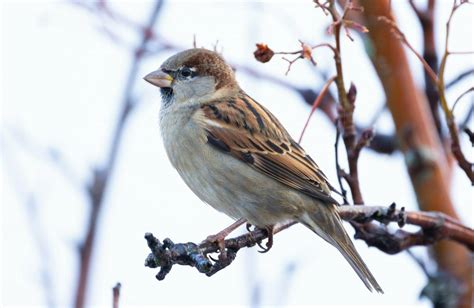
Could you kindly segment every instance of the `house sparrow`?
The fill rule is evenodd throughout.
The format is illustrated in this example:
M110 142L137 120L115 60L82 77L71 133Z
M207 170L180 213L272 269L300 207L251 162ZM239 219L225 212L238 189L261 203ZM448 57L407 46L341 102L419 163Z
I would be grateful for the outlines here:
M359 255L344 228L337 209L338 202L331 197L331 187L326 177L309 155L292 138L274 115L244 92L238 85L232 69L217 53L205 49L195 48L178 53L166 60L159 69L145 76L145 80L160 88L162 99L160 114L160 128L168 157L185 182L201 200L238 221L228 228L210 239L222 243L227 234L245 221L257 227L270 230L275 224L291 220L300 222L339 250L349 263L369 290L383 291Z

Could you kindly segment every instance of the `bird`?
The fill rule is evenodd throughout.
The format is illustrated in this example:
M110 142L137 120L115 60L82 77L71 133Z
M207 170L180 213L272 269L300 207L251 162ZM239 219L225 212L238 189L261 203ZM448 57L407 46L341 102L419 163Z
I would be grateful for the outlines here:
M358 253L343 226L337 209L339 204L331 195L333 188L325 175L316 163L290 135L276 117L267 109L247 94L238 84L233 68L216 52L202 48L193 48L179 52L165 60L161 66L144 77L146 81L160 88L162 100L159 113L159 125L166 153L171 163L191 190L205 203L236 220L234 224L206 240L218 242L222 253L225 236L244 222L268 231L270 248L273 242L272 231L275 225L289 221L298 221L338 249L368 289L383 293L382 289Z

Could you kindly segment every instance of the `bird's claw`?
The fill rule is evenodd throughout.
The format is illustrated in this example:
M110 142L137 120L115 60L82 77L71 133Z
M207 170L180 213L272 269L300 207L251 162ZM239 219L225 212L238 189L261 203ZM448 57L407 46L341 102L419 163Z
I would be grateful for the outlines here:
M272 248L273 244L273 226L269 226L262 229L267 233L268 239L265 245L267 247L263 247L260 241L256 244L262 249L257 251L260 253L266 253Z
M218 245L219 250L219 254L218 258L219 260L227 258L226 257L225 238L228 234L224 232L224 233L219 232L218 234L208 236L201 244L205 243L209 243L213 244L214 243ZM218 261L210 256L209 257L210 259L216 262Z

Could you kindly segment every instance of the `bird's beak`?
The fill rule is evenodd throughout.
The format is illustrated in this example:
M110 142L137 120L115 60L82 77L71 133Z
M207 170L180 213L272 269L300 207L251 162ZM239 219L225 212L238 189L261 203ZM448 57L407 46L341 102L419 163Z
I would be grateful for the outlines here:
M167 73L160 69L157 70L152 72L145 76L144 79L145 80L150 83L158 87L163 88L171 87L171 85L173 81L173 77Z

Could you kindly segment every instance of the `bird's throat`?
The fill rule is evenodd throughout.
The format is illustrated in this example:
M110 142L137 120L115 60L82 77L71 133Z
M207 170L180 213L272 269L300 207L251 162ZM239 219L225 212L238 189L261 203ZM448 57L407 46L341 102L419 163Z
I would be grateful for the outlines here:
M162 99L162 101L164 106L168 106L170 104L173 97L173 89L170 87L163 87L165 88L161 88L160 91Z

